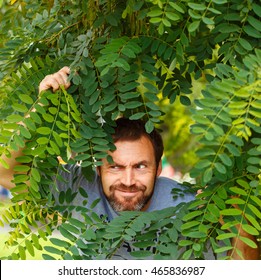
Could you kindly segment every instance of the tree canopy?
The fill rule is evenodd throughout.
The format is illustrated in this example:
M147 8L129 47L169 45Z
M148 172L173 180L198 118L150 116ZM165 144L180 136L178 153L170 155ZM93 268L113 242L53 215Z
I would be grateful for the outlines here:
M155 258L203 258L209 244L219 258L228 258L223 254L234 249L229 238L239 236L236 226L240 226L248 233L260 238L261 203L260 168L261 140L260 120L261 116L260 73L261 64L260 31L261 5L257 0L208 0L204 1L188 0L130 0L126 1L106 0L73 1L59 0L47 1L13 0L9 3L3 0L0 4L0 62L0 154L9 155L23 146L24 156L16 159L21 164L15 168L17 172L14 178L13 203L3 214L1 223L9 223L12 227L7 244L16 248L10 259L25 259L27 254L34 255L34 249L41 249L41 240L49 237L53 245L44 248L44 259L55 258L70 259L111 258L122 241L136 239L133 257L143 258L150 254ZM190 131L197 145L198 161L190 171L191 176L197 181L192 190L203 188L203 192L187 207L166 209L153 214L146 213L124 213L108 225L90 209L78 208L86 223L73 219L68 211L55 206L50 188L54 187L59 177L58 169L63 167L57 157L68 163L81 162L89 179L93 168L112 146L111 136L115 119L122 115L134 119L145 119L147 132L164 125L164 102L169 102L175 111L177 102L191 110L193 124ZM67 90L61 89L56 94L46 92L39 96L38 85L45 75L55 72L66 64L71 68L70 78L73 85ZM201 80L205 87L196 97L192 96L194 81ZM161 233L156 245L156 252L146 251L146 247L151 246L156 230ZM69 204L73 193L61 193L59 201ZM52 237L52 231L59 229L65 240ZM251 247L257 246L250 238L239 237ZM8 164L1 158L0 163L8 169ZM222 214L223 224L218 223ZM81 190L83 197L88 195Z

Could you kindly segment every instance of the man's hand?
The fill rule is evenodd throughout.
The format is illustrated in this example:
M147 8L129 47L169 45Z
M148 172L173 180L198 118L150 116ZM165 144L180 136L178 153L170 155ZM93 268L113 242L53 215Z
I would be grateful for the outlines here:
M41 82L39 86L39 90L40 94L41 92L52 88L52 89L54 92L59 89L62 84L66 90L69 86L70 88L70 83L68 80L68 76L70 72L70 68L66 66L65 66L57 72L53 74L49 75L46 76Z

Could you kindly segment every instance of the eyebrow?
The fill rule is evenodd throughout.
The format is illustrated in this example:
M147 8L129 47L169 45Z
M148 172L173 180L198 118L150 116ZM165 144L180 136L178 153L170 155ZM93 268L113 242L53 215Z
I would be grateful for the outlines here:
M150 163L146 160L142 160L142 161L137 162L133 164L133 166L142 165L147 165ZM115 161L112 163L108 165L111 166L116 166L114 165L121 167L125 167L125 165L123 164L118 163Z

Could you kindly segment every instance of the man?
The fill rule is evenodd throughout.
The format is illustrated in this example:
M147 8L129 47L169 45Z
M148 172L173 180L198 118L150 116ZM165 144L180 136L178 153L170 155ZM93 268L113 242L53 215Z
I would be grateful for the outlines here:
M103 164L97 168L97 172L92 182L88 182L82 174L80 166L69 166L70 173L66 172L62 174L68 184L57 183L60 190L65 190L69 187L76 192L80 185L89 194L89 204L100 197L101 201L94 209L97 214L106 216L110 220L117 216L119 211L133 210L148 211L159 210L167 207L174 206L182 202L186 202L190 201L195 197L192 194L178 198L174 201L171 192L173 188L181 188L176 182L167 178L159 177L161 173L162 169L161 159L163 154L163 144L161 136L155 128L149 135L145 129L145 124L141 121L132 121L125 118L119 118L116 122L115 134L112 137L117 150L107 153L113 158L113 163L109 163L107 159L103 159ZM68 77L70 70L67 66L54 74L46 76L39 86L39 92L52 88L55 92L62 84L66 89L71 85L68 81ZM81 204L83 198L78 194L74 203Z
M183 201L189 201L193 198L193 194L179 199L174 204L171 192L172 188L179 188L179 185L174 181L167 178L159 177L162 170L161 159L163 152L163 146L162 139L159 133L154 129L152 133L148 134L142 121L133 121L123 118L116 120L117 125L113 138L116 150L108 153L113 159L113 163L109 163L106 159L103 159L103 165L97 168L97 172L96 176L92 182L88 182L82 174L80 166L69 166L70 173L65 172L63 175L67 181L67 184L58 183L60 190L66 190L69 186L74 192L81 186L87 190L91 202L97 198L101 198L104 206L97 206L97 210L100 214L107 215L109 219L115 217L119 211L130 210L152 211L162 209L179 203ZM54 74L45 77L39 86L39 92L46 90L51 89L55 92L62 84L66 90L71 85L68 81L68 77L70 70L67 66ZM13 177L13 167L17 164L15 159L23 151L14 152L13 158L5 159L10 164L10 169L5 169L0 166L0 171L4 176L0 176L0 184L9 189L13 187L12 179Z
M142 121L131 121L122 117L116 121L116 127L113 139L116 149L108 152L113 159L112 163L104 158L102 166L98 167L95 177L92 182L88 182L82 173L80 166L68 166L69 172L64 172L63 176L66 182L58 182L58 191L70 189L78 194L72 203L75 205L82 205L84 199L78 191L79 187L84 188L88 194L89 205L98 198L100 201L93 210L100 216L106 216L109 221L116 217L120 211L134 211L132 210L147 211L160 210L164 208L177 205L182 202L187 202L193 199L194 195L190 194L173 199L173 196L171 192L173 188L182 188L173 180L159 176L162 170L161 163L161 159L163 152L163 146L162 139L159 133L154 129L152 133L148 134ZM46 76L39 86L39 92L52 88L54 92L62 85L67 89L70 85L67 80L70 70L67 66L54 74ZM0 166L0 184L7 188L13 187L12 179L13 177L13 169L16 164L15 157L21 155L22 151L14 152L12 159L4 159L9 162L10 168L6 169ZM246 251L245 258L251 259L254 255L249 255Z
M182 188L173 180L159 176L161 172L161 158L163 151L163 147L162 140L159 133L155 130L150 134L146 133L143 121L131 121L125 118L121 118L116 121L117 126L114 133L113 138L116 150L108 153L112 158L114 162L110 163L104 158L102 166L97 167L97 171L92 182L88 182L83 175L80 166L68 166L70 172L65 172L61 175L65 178L67 184L58 181L58 189L66 191L69 186L75 193L80 185L88 194L90 204L95 200L100 198L101 202L94 208L95 212L100 215L106 215L110 220L117 216L119 211L147 211L160 210L164 208L174 206L182 202L187 202L193 199L194 195L190 194L174 199L171 193L173 188ZM81 205L83 198L79 193L73 203L76 205Z

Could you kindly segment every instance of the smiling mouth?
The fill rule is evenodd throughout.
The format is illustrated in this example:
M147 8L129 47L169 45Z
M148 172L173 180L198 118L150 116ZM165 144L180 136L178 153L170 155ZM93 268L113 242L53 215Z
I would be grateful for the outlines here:
M130 197L136 196L137 194L141 192L142 191L138 189L132 190L125 190L125 189L123 190L119 189L115 189L115 193L117 194L117 193L121 195L121 196Z
M114 189L117 191L131 193L133 193L141 191L140 189Z

